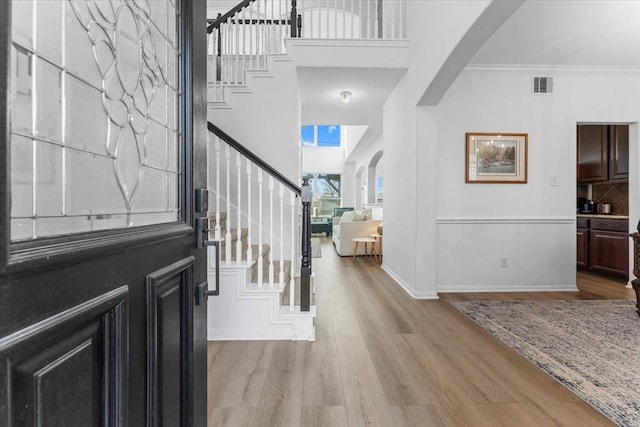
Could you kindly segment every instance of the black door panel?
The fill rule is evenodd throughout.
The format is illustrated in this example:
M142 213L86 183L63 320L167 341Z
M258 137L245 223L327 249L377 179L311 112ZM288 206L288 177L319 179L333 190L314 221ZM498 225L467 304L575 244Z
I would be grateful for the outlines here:
M0 1L0 79L10 84L0 85L0 426L206 426L206 306L194 306L194 284L206 281L206 251L196 248L193 222L205 212L195 212L193 205L193 188L206 188L206 2L190 0L172 0L179 10L177 26L180 36L179 63L174 70L180 82L176 122L181 126L175 134L177 166L175 191L177 222L40 238L11 244L11 128L12 106L11 93L12 5L20 0ZM69 148L65 140L46 142L57 150ZM62 7L71 7L73 2L64 1ZM134 2L146 8L150 2ZM82 7L92 2L74 2ZM120 5L131 9L133 2ZM126 11L129 18L140 18ZM100 141L90 141L95 148Z
M124 286L16 332L0 340L0 381L6 385L1 392L2 402L0 420L7 421L7 425L75 426L98 425L119 425L124 416L126 392L128 312L128 288Z

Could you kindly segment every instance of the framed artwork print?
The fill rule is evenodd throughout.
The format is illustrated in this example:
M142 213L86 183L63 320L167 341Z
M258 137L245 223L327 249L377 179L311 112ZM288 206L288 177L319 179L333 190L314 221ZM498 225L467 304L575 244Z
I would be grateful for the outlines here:
M528 135L521 133L475 133L467 132L466 137L466 160L465 183L510 183L527 184L527 153Z

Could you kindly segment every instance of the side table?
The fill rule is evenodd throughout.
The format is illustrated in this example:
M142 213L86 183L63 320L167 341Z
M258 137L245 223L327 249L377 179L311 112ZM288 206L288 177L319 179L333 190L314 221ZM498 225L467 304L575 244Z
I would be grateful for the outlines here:
M376 240L372 238L368 237L356 237L358 238L353 238L352 241L354 242L353 259L355 259L355 258L359 244L362 243L364 244L365 252L365 256L370 256L368 249L368 244L371 244L371 253L373 253Z
M377 245L377 254L378 260L380 264L382 264L382 260L383 248L382 250L383 235L375 233L370 235L372 236L371 237L376 240L376 243L374 243L374 250ZM374 251L374 258L376 254Z

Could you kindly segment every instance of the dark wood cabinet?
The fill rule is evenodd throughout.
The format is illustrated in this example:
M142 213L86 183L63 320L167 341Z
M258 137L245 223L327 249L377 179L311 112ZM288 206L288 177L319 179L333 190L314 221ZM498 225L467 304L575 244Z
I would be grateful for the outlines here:
M577 265L581 267L588 267L589 245L589 229L579 228L577 230Z
M608 179L608 131L607 126L597 125L578 125L578 132L577 161L577 174L578 182L585 183L604 181Z
M592 269L615 274L628 275L628 250L629 242L628 233L624 233L599 230L590 230L590 253L589 264Z
M629 246L628 237L628 220L621 219L589 218L579 217L577 223L577 265L591 270L628 277L628 250Z
M628 125L617 125L613 126L610 126L609 151L609 179L614 181L623 180L621 181L628 180L629 168L629 129Z
M577 129L577 183L592 183L606 181L623 181L628 179L628 162L629 158L628 135L628 125L579 125Z

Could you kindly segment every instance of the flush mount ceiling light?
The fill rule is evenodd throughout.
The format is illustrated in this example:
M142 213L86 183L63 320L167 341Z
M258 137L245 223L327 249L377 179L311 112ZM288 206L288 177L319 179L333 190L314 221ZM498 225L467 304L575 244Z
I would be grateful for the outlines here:
M348 91L342 91L341 93L340 91L340 96L341 102L346 104L351 102L351 100L352 92Z

